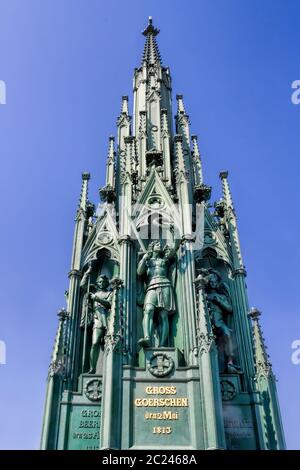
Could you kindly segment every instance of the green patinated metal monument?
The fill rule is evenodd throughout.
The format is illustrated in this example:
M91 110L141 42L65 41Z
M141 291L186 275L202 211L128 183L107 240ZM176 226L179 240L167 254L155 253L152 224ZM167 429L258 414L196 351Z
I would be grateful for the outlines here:
M221 200L210 204L211 189L203 180L201 160L196 135L190 135L189 119L181 95L177 95L177 112L173 131L171 78L169 69L163 66L156 41L158 31L150 20L144 32L145 45L141 66L134 71L133 120L129 114L127 96L122 97L122 107L117 123L117 141L110 136L105 186L100 189L101 203L96 212L88 197L89 173L82 174L82 189L76 218L69 288L66 294L67 307L59 311L59 323L49 370L41 445L42 449L275 449L284 449L285 445L276 390L275 380L263 340L257 308L249 309L245 281L246 274L241 253L235 212L226 171L220 173L223 195Z

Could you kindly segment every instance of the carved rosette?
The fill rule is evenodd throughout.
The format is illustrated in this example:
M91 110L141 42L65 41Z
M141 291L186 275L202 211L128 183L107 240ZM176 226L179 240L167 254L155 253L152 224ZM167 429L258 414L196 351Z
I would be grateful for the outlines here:
M96 241L97 245L105 245L103 246L109 245L113 243L113 237L110 231L106 230L102 230L104 231L99 232L97 236Z
M158 352L154 352L148 363L148 369L151 374L155 377L159 378L160 377L165 377L169 375L172 371L173 370L175 365L173 360L171 356L163 352L157 351Z
M237 392L234 384L229 380L221 380L220 384L221 388L221 392L222 400L225 401L229 401L233 399L234 399L237 394Z
M100 401L102 397L102 385L100 380L98 379L92 379L88 381L87 381L84 388L84 392L87 398L91 401Z

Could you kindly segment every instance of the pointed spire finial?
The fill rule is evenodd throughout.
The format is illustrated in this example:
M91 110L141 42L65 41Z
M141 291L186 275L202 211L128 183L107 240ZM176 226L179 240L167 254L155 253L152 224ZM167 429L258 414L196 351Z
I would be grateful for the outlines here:
M109 138L109 142L108 157L109 159L114 157L114 147L115 137L112 135L110 135Z
M260 315L261 317L261 312L256 308L252 307L248 313L249 317L253 320L253 331L255 354L255 360L257 376L258 375L262 374L266 376L272 374L272 368L267 351L267 349L263 335L261 326L259 320Z
M86 211L87 206L88 202L88 182L90 178L90 173L88 172L83 172L82 175L82 183L80 199L79 205L79 209L81 209L84 211Z
M219 175L222 181L223 198L228 209L230 208L234 213L234 208L232 198L228 181L228 171L223 170L223 171L220 172L220 175Z
M100 198L103 202L112 203L115 199L116 195L115 190L115 160L116 154L114 146L115 144L115 137L111 135L109 138L108 151L106 167L106 186L99 188L99 192Z
M122 97L122 103L121 110L121 114L125 114L127 115L129 114L128 107L128 97L129 96L125 95L123 96Z
M193 148L193 158L194 166L195 184L198 185L202 185L203 183L202 162L200 153L198 145L198 139L197 135L193 134L191 137Z
M253 307L252 307L249 312L249 316L252 320L257 321L258 321L260 316L261 316L261 310L260 312L257 308Z
M112 136L109 136L108 152L107 159L107 165L113 165L114 167L115 157L116 153L114 148L115 142L115 137L111 135ZM106 176L108 181L110 178L108 174ZM107 173L109 173L108 171Z
M149 16L148 19L148 23L147 27L143 30L142 34L145 36L151 35L155 36L159 34L160 30L156 28L154 28L153 23L153 21L152 16Z
M154 27L152 21L152 17L149 17L148 24L142 33L146 38L143 56L142 59L142 63L146 62L148 65L153 64L161 64L161 59L158 47L156 41L155 37L159 34L160 30Z
M186 114L183 100L183 96L182 94L178 94L176 95L177 105L177 112L178 114L183 113L181 114Z
M90 178L90 173L88 172L83 172L82 174L82 178L83 182L85 180L89 180Z

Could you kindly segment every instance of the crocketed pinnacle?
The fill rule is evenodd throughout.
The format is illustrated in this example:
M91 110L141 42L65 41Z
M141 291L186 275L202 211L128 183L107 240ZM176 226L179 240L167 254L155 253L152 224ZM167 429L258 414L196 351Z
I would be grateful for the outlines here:
M264 339L261 326L259 320L261 313L257 308L251 308L249 315L252 320L253 324L253 332L255 352L255 359L257 374L262 373L266 375L270 373L272 370Z
M160 54L157 43L155 38L159 33L159 29L155 28L152 23L152 17L149 17L148 24L144 31L142 33L146 38L142 60L142 64L145 63L148 65L153 65L157 64L161 65L161 59Z
M82 173L82 184L78 210L80 211L81 210L86 211L88 203L88 182L90 178L90 173L86 172Z

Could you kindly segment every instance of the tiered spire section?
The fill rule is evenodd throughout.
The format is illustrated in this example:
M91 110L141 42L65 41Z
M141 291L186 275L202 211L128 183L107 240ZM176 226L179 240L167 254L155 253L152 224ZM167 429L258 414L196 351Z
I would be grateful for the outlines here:
M255 358L256 380L257 387L260 393L261 403L259 410L261 416L261 420L264 425L264 432L263 437L265 444L265 449L272 450L286 449L285 441L282 424L278 400L276 385L276 381L268 355L259 319L261 312L256 308L252 308L249 313L249 317L251 318L253 327L254 351Z
M169 69L162 66L161 58L156 40L159 30L153 26L152 18L150 17L149 22L143 33L146 39L140 68L135 69L134 82L134 109L133 114L134 118L133 131L133 135L137 141L138 157L138 166L137 171L140 178L142 187L153 166L159 167L162 171L167 185L171 186L171 154L172 122L171 83L171 79Z
M116 159L115 144L115 140L114 136L109 136L109 144L107 160L106 169L106 184L104 188L100 188L99 192L101 200L110 203L116 200Z
M192 154L194 173L194 177L195 185L199 185L199 186L203 184L203 180L202 163L201 157L198 145L198 140L197 135L192 135L191 138L193 146Z
M133 84L134 97L133 102L133 124L131 128L131 117L129 113L128 96L123 96L120 114L117 121L117 138L115 151L113 138L110 138L109 151L107 165L106 186L100 190L100 197L107 202L113 202L124 194L123 189L125 183L130 186L131 195L134 201L143 190L147 179L153 169L156 168L172 198L179 197L177 185L179 175L184 176L186 187L185 204L192 204L194 199L198 203L207 201L210 197L211 188L204 185L203 180L201 159L196 136L191 136L189 117L186 111L182 94L177 94L177 112L175 117L176 135L173 131L173 120L171 78L169 68L163 66L156 40L159 30L153 26L152 18L150 16L148 24L143 33L146 39L140 68L135 69Z
M80 197L79 206L79 213L81 210L85 212L87 208L88 200L88 182L90 178L90 173L86 172L82 173L82 184Z
M90 173L84 172L82 175L82 183L79 204L76 217L76 221L74 237L73 250L72 255L71 270L80 270L80 265L82 248L84 243L85 233L87 226L87 222L93 206L89 203L88 198L88 184L90 177Z
M232 248L233 258L233 262L235 271L239 271L245 274L245 268L243 262L238 232L236 216L228 180L228 171L221 171L220 176L222 183L223 200L225 207L225 212L228 230Z
M157 45L155 37L159 34L160 30L153 27L152 21L152 17L149 17L149 22L142 34L147 37L146 39L142 61L142 66L145 62L148 65L159 64L160 66L161 60L160 53Z
M124 95L126 96L122 96L121 114L120 118L121 117L123 116L127 116L129 115L128 104L128 96Z
M229 185L228 178L228 171L222 171L220 172L220 176L222 183L222 187L223 199L226 205L226 208L231 211L234 212L234 209L233 202Z
M176 126L176 130L177 134L181 134L183 136L184 142L184 146L186 150L186 154L190 156L190 138L189 117L185 110L185 108L183 100L183 96L176 94L177 104Z
M109 139L109 145L107 163L106 181L106 185L108 185L112 187L114 187L115 183L115 154L114 143L115 139L114 136L110 136Z

